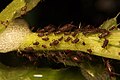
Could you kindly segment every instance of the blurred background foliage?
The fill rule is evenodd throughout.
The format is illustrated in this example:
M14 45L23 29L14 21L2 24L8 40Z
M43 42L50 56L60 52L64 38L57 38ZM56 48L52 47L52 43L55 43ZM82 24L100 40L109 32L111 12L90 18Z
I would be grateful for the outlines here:
M48 25L49 24L53 24L57 26L61 24L63 24L68 23L72 21L76 24L78 25L81 21L82 24L90 24L95 26L99 26L105 20L115 16L119 11L120 13L120 0L43 0L41 4L40 2L39 5L31 11L28 14L27 12L27 17L32 17L32 24L30 21L31 26L35 26L39 27ZM13 0L1 0L0 3L0 11L4 9L6 5L10 3Z

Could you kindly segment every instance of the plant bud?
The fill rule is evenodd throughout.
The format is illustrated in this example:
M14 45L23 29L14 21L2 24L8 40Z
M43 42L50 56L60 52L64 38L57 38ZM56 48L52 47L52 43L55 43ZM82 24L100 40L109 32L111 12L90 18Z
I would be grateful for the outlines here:
M30 33L30 31L28 27L28 24L22 19L16 19L11 22L10 23L7 27L5 31L3 31L0 35L0 52L5 53L10 51L17 50L20 45L24 39L26 35Z

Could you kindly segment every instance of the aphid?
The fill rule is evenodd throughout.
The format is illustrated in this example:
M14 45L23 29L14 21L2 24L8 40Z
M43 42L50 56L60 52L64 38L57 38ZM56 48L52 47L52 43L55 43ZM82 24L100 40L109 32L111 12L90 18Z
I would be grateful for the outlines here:
M54 35L59 34L61 33L61 31L57 31L53 33L56 34Z
M77 37L76 39L72 41L72 43L76 43L80 41L79 40Z
M44 33L46 31L43 29L39 29L35 32L40 33Z
M27 6L25 6L21 8L21 12L22 16L24 14L26 14Z
M71 37L66 37L68 38L63 41L67 42L71 40Z
M26 47L24 50L28 52L34 51L35 50L31 47Z
M64 35L70 35L72 33L70 32L64 32Z
M50 46L54 46L58 44L60 42L58 40L54 40L51 44L50 42Z
M30 30L33 31L35 29L34 25L33 28L32 26Z
M107 69L108 72L110 76L110 78L113 76L120 76L120 74L113 72L112 65L111 67L110 60L109 59L103 58L103 60Z
M7 19L6 21L0 21L0 23L6 27L10 24L9 23Z
M120 52L118 52L118 55L120 55Z
M44 38L42 38L42 40L47 41L50 39L47 37Z
M44 35L44 33L38 33L38 37L43 37Z
M63 51L67 54L69 54L73 52L70 50L67 50Z
M93 60L92 56L88 55L87 55L84 57L91 61L93 61Z
M47 32L45 34L46 36L50 34L51 33Z
M58 39L60 42L63 38L63 36Z
M72 36L75 37L78 33L78 31L74 31L76 32L73 32Z
M94 33L98 32L98 29L94 28L90 29L87 29L83 30L83 34L86 35L87 34Z
M75 30L72 34L73 38L74 37L79 33L81 29L79 28Z
M92 53L92 50L91 49L87 49L88 52L91 53Z
M71 56L71 59L76 62L80 62L80 58L77 56Z
M55 28L50 28L52 29L48 30L49 33L53 32L54 30L55 32Z
M61 53L63 52L58 51L60 52L57 52L57 56L61 58L63 58L65 56Z
M53 60L55 62L59 62L58 58L55 54L54 56L51 56L51 60Z
M105 39L103 43L102 48L105 48L108 44L109 40Z
M68 31L69 31L74 27L76 27L70 23L71 24L67 24L60 28L59 27L59 31L63 32Z
M54 28L54 25L50 25L52 24L49 25L45 27L44 28L45 31L49 31L50 29Z
M80 57L84 57L85 56L82 52L78 51L75 53Z
M91 29L91 25L87 25L86 24L85 29Z
M82 44L85 45L86 45L84 41Z
M37 41L32 44L34 45L39 45L39 42Z
M101 35L97 36L100 38L103 38L109 35L111 33L108 31L103 32Z
M42 45L43 48L47 48L47 46L46 45Z
M109 32L105 29L95 28L96 30L96 32L101 33Z
M115 29L117 27L114 26L109 29L110 31Z

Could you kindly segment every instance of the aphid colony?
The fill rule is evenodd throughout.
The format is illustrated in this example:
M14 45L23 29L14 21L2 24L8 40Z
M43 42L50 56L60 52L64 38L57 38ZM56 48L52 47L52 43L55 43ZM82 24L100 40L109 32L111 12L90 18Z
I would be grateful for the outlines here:
M71 46L71 44L74 45L81 43L81 45L86 46L87 44L87 42L78 37L79 35L79 33L81 33L85 36L89 36L89 35L98 33L97 38L99 38L102 42L101 47L102 49L106 49L107 51L107 47L109 43L109 41L107 37L112 34L110 33L111 32L105 29L97 28L96 28L89 26L83 29L84 28L78 28L78 30L76 26L71 24L67 24L62 27L60 27L56 29L53 25L49 25L45 27L42 29L37 30L37 37L41 39L44 43L44 44L39 41L36 41L31 45L36 46L40 46L44 49L42 50L40 55L34 55L34 57L33 58L37 56L43 56L47 58L49 60L51 60L57 63L61 63L65 64L70 62L71 63L74 65L80 65L78 64L82 62L82 60L87 59L93 61L95 60L93 60L94 58L90 55L88 55L94 53L93 49L91 47L87 48L86 52L90 54L85 54L84 52L78 51L67 50L61 51L62 50L51 51L53 50L43 51L49 49L51 47L56 47L61 44L61 42L65 43L69 43ZM32 51L30 52L34 52L34 47L26 47L24 50L27 52ZM56 38L55 38L51 40L51 37L48 36L50 35L53 34L55 36L60 36ZM31 57L27 56L28 58L32 59ZM120 52L118 53L119 55L120 53Z
M95 28L88 25L88 26L83 29L84 28L78 28L74 25L70 23L70 24L63 25L62 27L58 27L56 30L55 26L51 25L51 24L47 26L42 29L38 29L37 31L37 35L40 39L44 41L48 41L50 43L44 44L42 44L38 41L33 42L33 44L31 45L36 46L40 46L45 49L46 49L51 46L52 47L59 45L61 42L62 41L66 42L65 43L69 42L69 44L74 44L81 43L84 47L86 44L86 42L85 41L81 41L81 40L78 36L81 31L83 35L87 36L87 35L99 33L98 38L100 39L104 39L103 42L103 44L101 46L102 48L106 48L109 42L110 41L106 38L110 33L109 31L105 29ZM60 34L64 34L58 38L54 39L51 41L49 38L49 36L50 34L54 34L56 36ZM35 50L31 47L27 47L26 49L25 47L25 51L28 51L26 50L30 51ZM88 53L92 53L92 49L90 48L88 48L87 51Z

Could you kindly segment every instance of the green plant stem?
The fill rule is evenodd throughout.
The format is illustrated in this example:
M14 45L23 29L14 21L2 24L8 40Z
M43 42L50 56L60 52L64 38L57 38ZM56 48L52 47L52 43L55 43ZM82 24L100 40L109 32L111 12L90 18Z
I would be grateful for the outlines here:
M101 39L97 36L101 34L99 33L87 35L83 35L82 32L79 33L75 36L77 37L74 37L71 35L72 33L69 35L64 35L63 33L55 35L56 34L52 33L46 36L40 37L38 37L38 33L32 33L28 34L20 46L19 49L20 50L24 51L26 48L31 47L36 51L47 50L45 51L50 50L66 50L81 51L86 52L90 54L96 55L108 58L116 59L120 60L120 39L118 35L120 35L120 31L119 30L115 30L110 32L110 35L107 36L106 39L109 41L107 46L104 48L102 48L102 46L104 42L105 39ZM62 37L64 38L56 45L52 45L51 47L50 43L53 43L54 40L57 40ZM65 40L67 37L71 37L73 39L69 40L71 41L65 42ZM80 40L76 43L72 43L72 41L76 39L77 38ZM47 37L50 39L47 41L42 40L42 38L46 38ZM34 45L32 44L36 42L36 41L40 43L38 45ZM44 46L45 44L46 48L42 47L43 44ZM83 44L84 43L86 44Z

